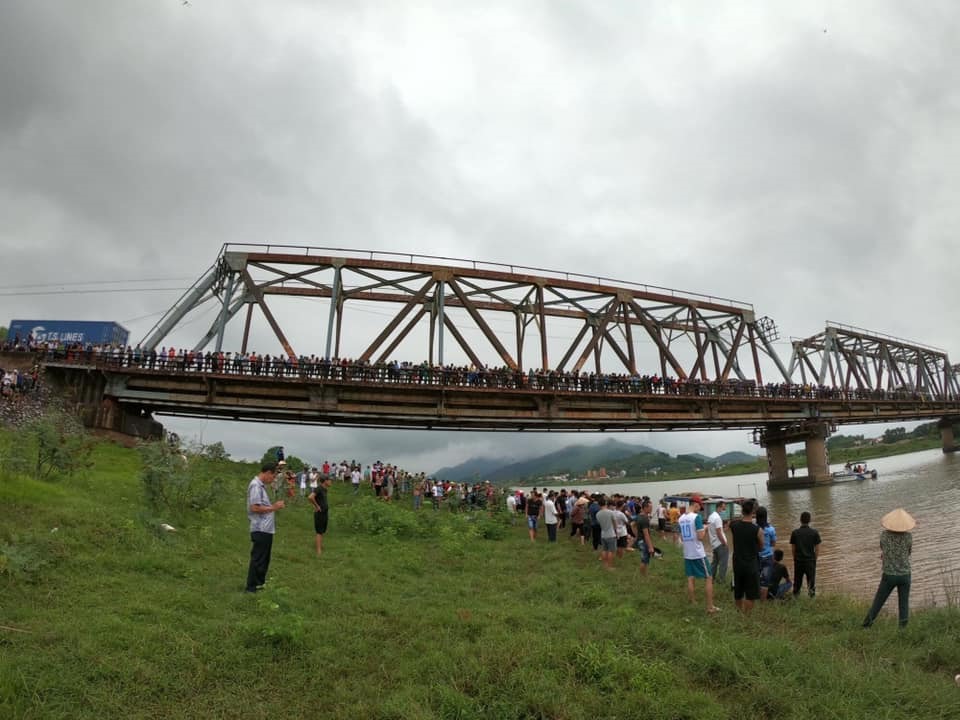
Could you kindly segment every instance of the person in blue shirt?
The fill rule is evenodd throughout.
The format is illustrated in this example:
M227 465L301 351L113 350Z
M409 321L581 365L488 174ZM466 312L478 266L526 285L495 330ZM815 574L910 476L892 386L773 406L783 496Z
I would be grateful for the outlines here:
M766 600L771 582L774 563L774 547L776 543L776 529L768 522L768 509L761 505L756 512L756 523L762 532L763 538L763 548L759 551L760 569L761 600Z

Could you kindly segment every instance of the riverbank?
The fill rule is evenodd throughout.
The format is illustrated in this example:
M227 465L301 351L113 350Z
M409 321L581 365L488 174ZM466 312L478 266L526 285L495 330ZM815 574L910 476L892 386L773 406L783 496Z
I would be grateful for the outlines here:
M960 613L955 607L915 612L905 632L887 615L870 632L860 629L864 605L830 594L737 615L728 592L718 592L718 617L685 603L681 562L672 549L641 578L633 553L611 572L603 572L592 551L566 541L530 544L524 527L486 519L490 533L475 533L472 516L385 506L339 485L331 488L331 521L322 559L313 554L312 514L299 497L280 513L267 591L254 597L241 592L250 546L242 500L250 469L240 465L225 474L222 503L211 511L181 516L175 533L162 532L144 509L135 452L100 442L91 472L56 484L0 475L0 499L10 520L0 528L0 644L0 716L14 718L255 718L268 717L379 718L612 718L641 714L646 718L740 718L746 697L751 713L777 718L898 716L922 719L950 717L960 696L952 678L960 669Z

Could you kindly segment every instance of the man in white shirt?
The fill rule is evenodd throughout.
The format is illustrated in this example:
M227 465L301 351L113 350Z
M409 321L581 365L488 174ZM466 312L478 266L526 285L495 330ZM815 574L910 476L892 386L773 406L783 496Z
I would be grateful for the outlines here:
M727 509L725 501L719 501L707 521L707 533L712 549L712 578L715 583L718 579L721 583L725 582L728 567L729 549L723 527L722 513Z
M556 499L557 493L551 490L544 501L544 522L546 526L548 534L548 542L556 542L557 536L558 514L557 516Z
M621 559L624 555L628 544L628 532L627 528L629 521L623 510L625 504L623 500L617 500L615 506L613 519L616 537L616 557Z
M355 495L359 494L361 480L361 472L358 465L354 467L351 473L351 482L353 489L354 496Z
M700 496L692 496L687 512L681 516L678 523L684 558L685 572L687 579L687 594L691 603L695 602L695 579L700 578L705 580L706 609L708 614L714 614L720 610L713 603L713 585L711 573L702 541L705 534L705 530L700 510L702 503Z

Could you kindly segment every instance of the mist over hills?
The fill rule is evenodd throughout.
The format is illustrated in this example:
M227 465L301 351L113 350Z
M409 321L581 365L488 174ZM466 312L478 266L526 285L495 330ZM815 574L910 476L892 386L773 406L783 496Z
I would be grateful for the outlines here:
M666 453L641 444L629 444L612 438L601 443L590 445L571 445L551 453L525 459L476 457L454 466L441 468L433 473L433 477L458 482L471 482L478 479L501 483L561 474L582 475L589 470L604 468L611 474L624 469L629 476L672 471L681 472L755 461L756 457L742 452L728 452L714 458L698 453L686 453L673 457Z

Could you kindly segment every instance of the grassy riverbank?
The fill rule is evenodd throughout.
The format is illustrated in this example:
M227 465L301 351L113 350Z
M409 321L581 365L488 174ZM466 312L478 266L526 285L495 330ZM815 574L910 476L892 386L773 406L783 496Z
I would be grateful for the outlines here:
M22 477L0 476L0 498L6 517L0 531L0 718L518 718L731 718L743 716L790 718L946 718L955 713L960 694L952 679L960 669L960 611L945 609L916 612L904 633L888 615L869 632L858 627L865 609L843 598L825 596L760 610L749 618L738 616L726 591L717 593L723 613L710 618L684 601L681 563L673 549L642 579L632 554L612 572L603 572L593 553L567 542L530 544L522 527L424 509L418 518L404 507L386 508L336 485L331 491L332 520L323 558L313 556L312 518L304 501L281 512L267 591L255 596L242 593L249 548L243 497L249 467L231 470L217 511L180 516L175 534L158 531L143 510L136 452L103 443L94 450L94 470L77 479L50 484Z

